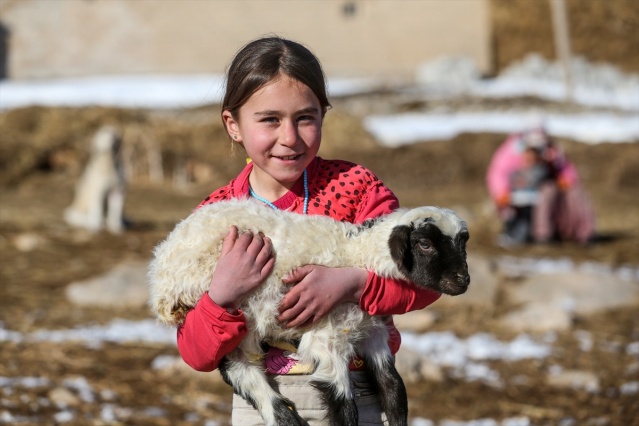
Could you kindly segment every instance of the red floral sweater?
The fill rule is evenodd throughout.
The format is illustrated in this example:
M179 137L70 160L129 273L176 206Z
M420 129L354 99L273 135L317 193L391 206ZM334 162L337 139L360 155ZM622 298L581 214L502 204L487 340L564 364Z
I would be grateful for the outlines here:
M373 173L361 166L341 160L326 160L316 157L307 169L309 193L308 214L325 215L338 220L357 223L389 213L400 207L397 198ZM177 343L179 352L186 363L197 371L211 371L217 368L222 358L236 348L247 332L245 320L241 311L233 315L217 305L205 294L194 308L188 313L184 322L177 330ZM393 315L421 309L436 301L441 295L431 290L418 288L405 282L380 277L371 272L359 302L360 308L372 315ZM210 194L198 207L223 200L249 196L248 178L254 164L250 162L239 175L227 185ZM302 213L304 196L302 179L286 195L272 203L279 209ZM391 337L389 343L392 353L396 353L401 343L401 337L391 321ZM361 360L356 360L350 364L352 369L362 368ZM271 373L287 373L279 370Z

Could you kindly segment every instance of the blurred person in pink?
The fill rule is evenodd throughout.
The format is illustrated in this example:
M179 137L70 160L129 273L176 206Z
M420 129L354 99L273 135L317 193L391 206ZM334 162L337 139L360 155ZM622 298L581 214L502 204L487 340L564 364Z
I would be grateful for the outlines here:
M500 246L510 246L528 243L548 243L558 241L573 241L584 245L591 242L595 234L594 212L590 201L581 185L579 175L574 164L570 162L552 140L543 127L539 126L522 132L511 134L493 155L487 171L486 182L490 196L497 206L498 213L503 223L503 231L499 238Z

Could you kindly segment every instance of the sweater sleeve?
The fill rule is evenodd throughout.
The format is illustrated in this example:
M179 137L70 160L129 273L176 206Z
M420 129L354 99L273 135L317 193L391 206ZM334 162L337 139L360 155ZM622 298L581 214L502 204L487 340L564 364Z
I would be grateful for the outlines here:
M433 303L442 295L432 290L419 288L409 282L380 277L373 273L369 272L368 280L359 302L361 309L372 315L384 315L403 314L412 311L421 309Z
M215 370L223 357L237 347L247 332L246 324L244 316L241 312L237 314L230 314L224 309L217 305L205 294L194 308L187 315L183 325L178 328L177 335L177 345L181 356L186 363L197 371L209 372Z

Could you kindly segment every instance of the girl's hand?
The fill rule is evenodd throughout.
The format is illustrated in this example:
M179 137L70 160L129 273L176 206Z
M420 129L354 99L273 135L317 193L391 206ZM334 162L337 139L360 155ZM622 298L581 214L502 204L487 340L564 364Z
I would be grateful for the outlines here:
M357 268L331 268L315 265L305 265L294 270L282 279L285 284L295 284L283 298L279 306L280 314L277 319L288 327L305 326L311 325L316 323L340 303L348 302L353 303L359 303L359 299L364 289L368 275L367 271Z
M230 312L235 312L242 298L259 286L273 270L275 261L272 251L272 241L260 233L256 235L249 231L239 235L237 227L233 226L223 241L221 254L212 277L208 293L210 298L218 305Z
M507 192L498 197L497 201L497 205L499 208L503 208L507 207L510 203L510 194Z

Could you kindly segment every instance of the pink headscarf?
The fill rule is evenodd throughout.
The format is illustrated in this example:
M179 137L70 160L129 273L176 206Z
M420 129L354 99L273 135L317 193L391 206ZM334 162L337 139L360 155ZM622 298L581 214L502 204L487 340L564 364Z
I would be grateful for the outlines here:
M487 188L492 199L496 202L509 194L509 178L511 174L523 166L523 154L526 148L541 149L543 157L552 164L557 174L557 179L562 185L571 186L579 182L579 177L575 167L552 142L542 126L524 132L511 134L494 153L487 170L486 179Z

